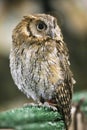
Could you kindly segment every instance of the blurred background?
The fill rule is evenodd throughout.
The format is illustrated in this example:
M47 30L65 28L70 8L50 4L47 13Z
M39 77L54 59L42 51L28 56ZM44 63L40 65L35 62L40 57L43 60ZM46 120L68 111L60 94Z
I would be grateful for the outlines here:
M25 103L31 101L27 99L25 95L18 90L16 86L15 86L10 73L9 64L9 57L10 47L12 40L11 36L13 28L17 25L22 18L23 16L35 13L48 13L53 15L57 17L59 25L60 25L64 38L65 43L66 42L70 52L71 69L73 71L76 82L76 84L74 88L74 92L78 91L87 90L87 0L0 0L0 111L7 110L7 109L16 107L21 106Z

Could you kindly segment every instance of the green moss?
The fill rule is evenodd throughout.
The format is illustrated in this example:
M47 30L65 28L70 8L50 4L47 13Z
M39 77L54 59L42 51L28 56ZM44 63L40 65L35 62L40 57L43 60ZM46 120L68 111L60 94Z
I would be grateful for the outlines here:
M8 111L2 112L0 114L0 128L14 128L16 130L65 130L65 127L64 122L62 116L58 111L54 111L52 108L35 105L34 106L32 105L28 105L20 108L14 109ZM74 94L73 98L73 102L78 104L80 101L81 100L82 100L81 107L80 107L83 112L84 112L86 116L87 114L87 92L79 92L75 94Z
M57 130L61 130L61 127L63 130L65 126L64 125L64 121L63 123L62 117L57 111L53 111L51 108L40 106L29 106L31 105L20 108L15 109L0 113L0 128L13 128L17 130L47 130L52 129Z

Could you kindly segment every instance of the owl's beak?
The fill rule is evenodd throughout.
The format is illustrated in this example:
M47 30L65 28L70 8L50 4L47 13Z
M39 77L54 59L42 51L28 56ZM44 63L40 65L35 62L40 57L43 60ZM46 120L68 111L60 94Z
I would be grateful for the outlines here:
M59 29L57 29L59 30L55 29L51 29L49 32L48 36L53 39L56 40L62 40L64 38L60 35L61 33Z
M48 37L52 37L50 38L54 39L56 35L55 36L55 31L53 30L51 30L48 35L50 36Z
M57 39L58 35L57 31L58 32L56 29L52 28L51 28L48 35L50 36L48 37L51 37L53 39Z

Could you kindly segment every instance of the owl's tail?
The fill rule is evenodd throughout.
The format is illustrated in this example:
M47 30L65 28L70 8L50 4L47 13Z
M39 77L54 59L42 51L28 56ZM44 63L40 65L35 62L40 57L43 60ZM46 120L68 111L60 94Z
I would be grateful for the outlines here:
M71 106L66 106L68 107L63 108L62 112L63 116L65 122L66 130L69 130L69 127L71 123Z

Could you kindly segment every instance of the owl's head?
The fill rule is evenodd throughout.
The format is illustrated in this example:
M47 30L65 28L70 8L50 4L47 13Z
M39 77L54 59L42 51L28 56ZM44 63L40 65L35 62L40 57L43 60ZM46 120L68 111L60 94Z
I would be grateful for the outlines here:
M44 14L38 14L34 15L24 16L24 18L16 27L13 32L13 37L17 38L18 40L18 37L21 41L23 38L23 40L27 38L28 40L28 38L32 38L34 40L38 40L36 39L41 40L51 39L56 40L60 40L62 39L61 35L61 31L58 25L57 24L57 19L54 17L50 15Z

